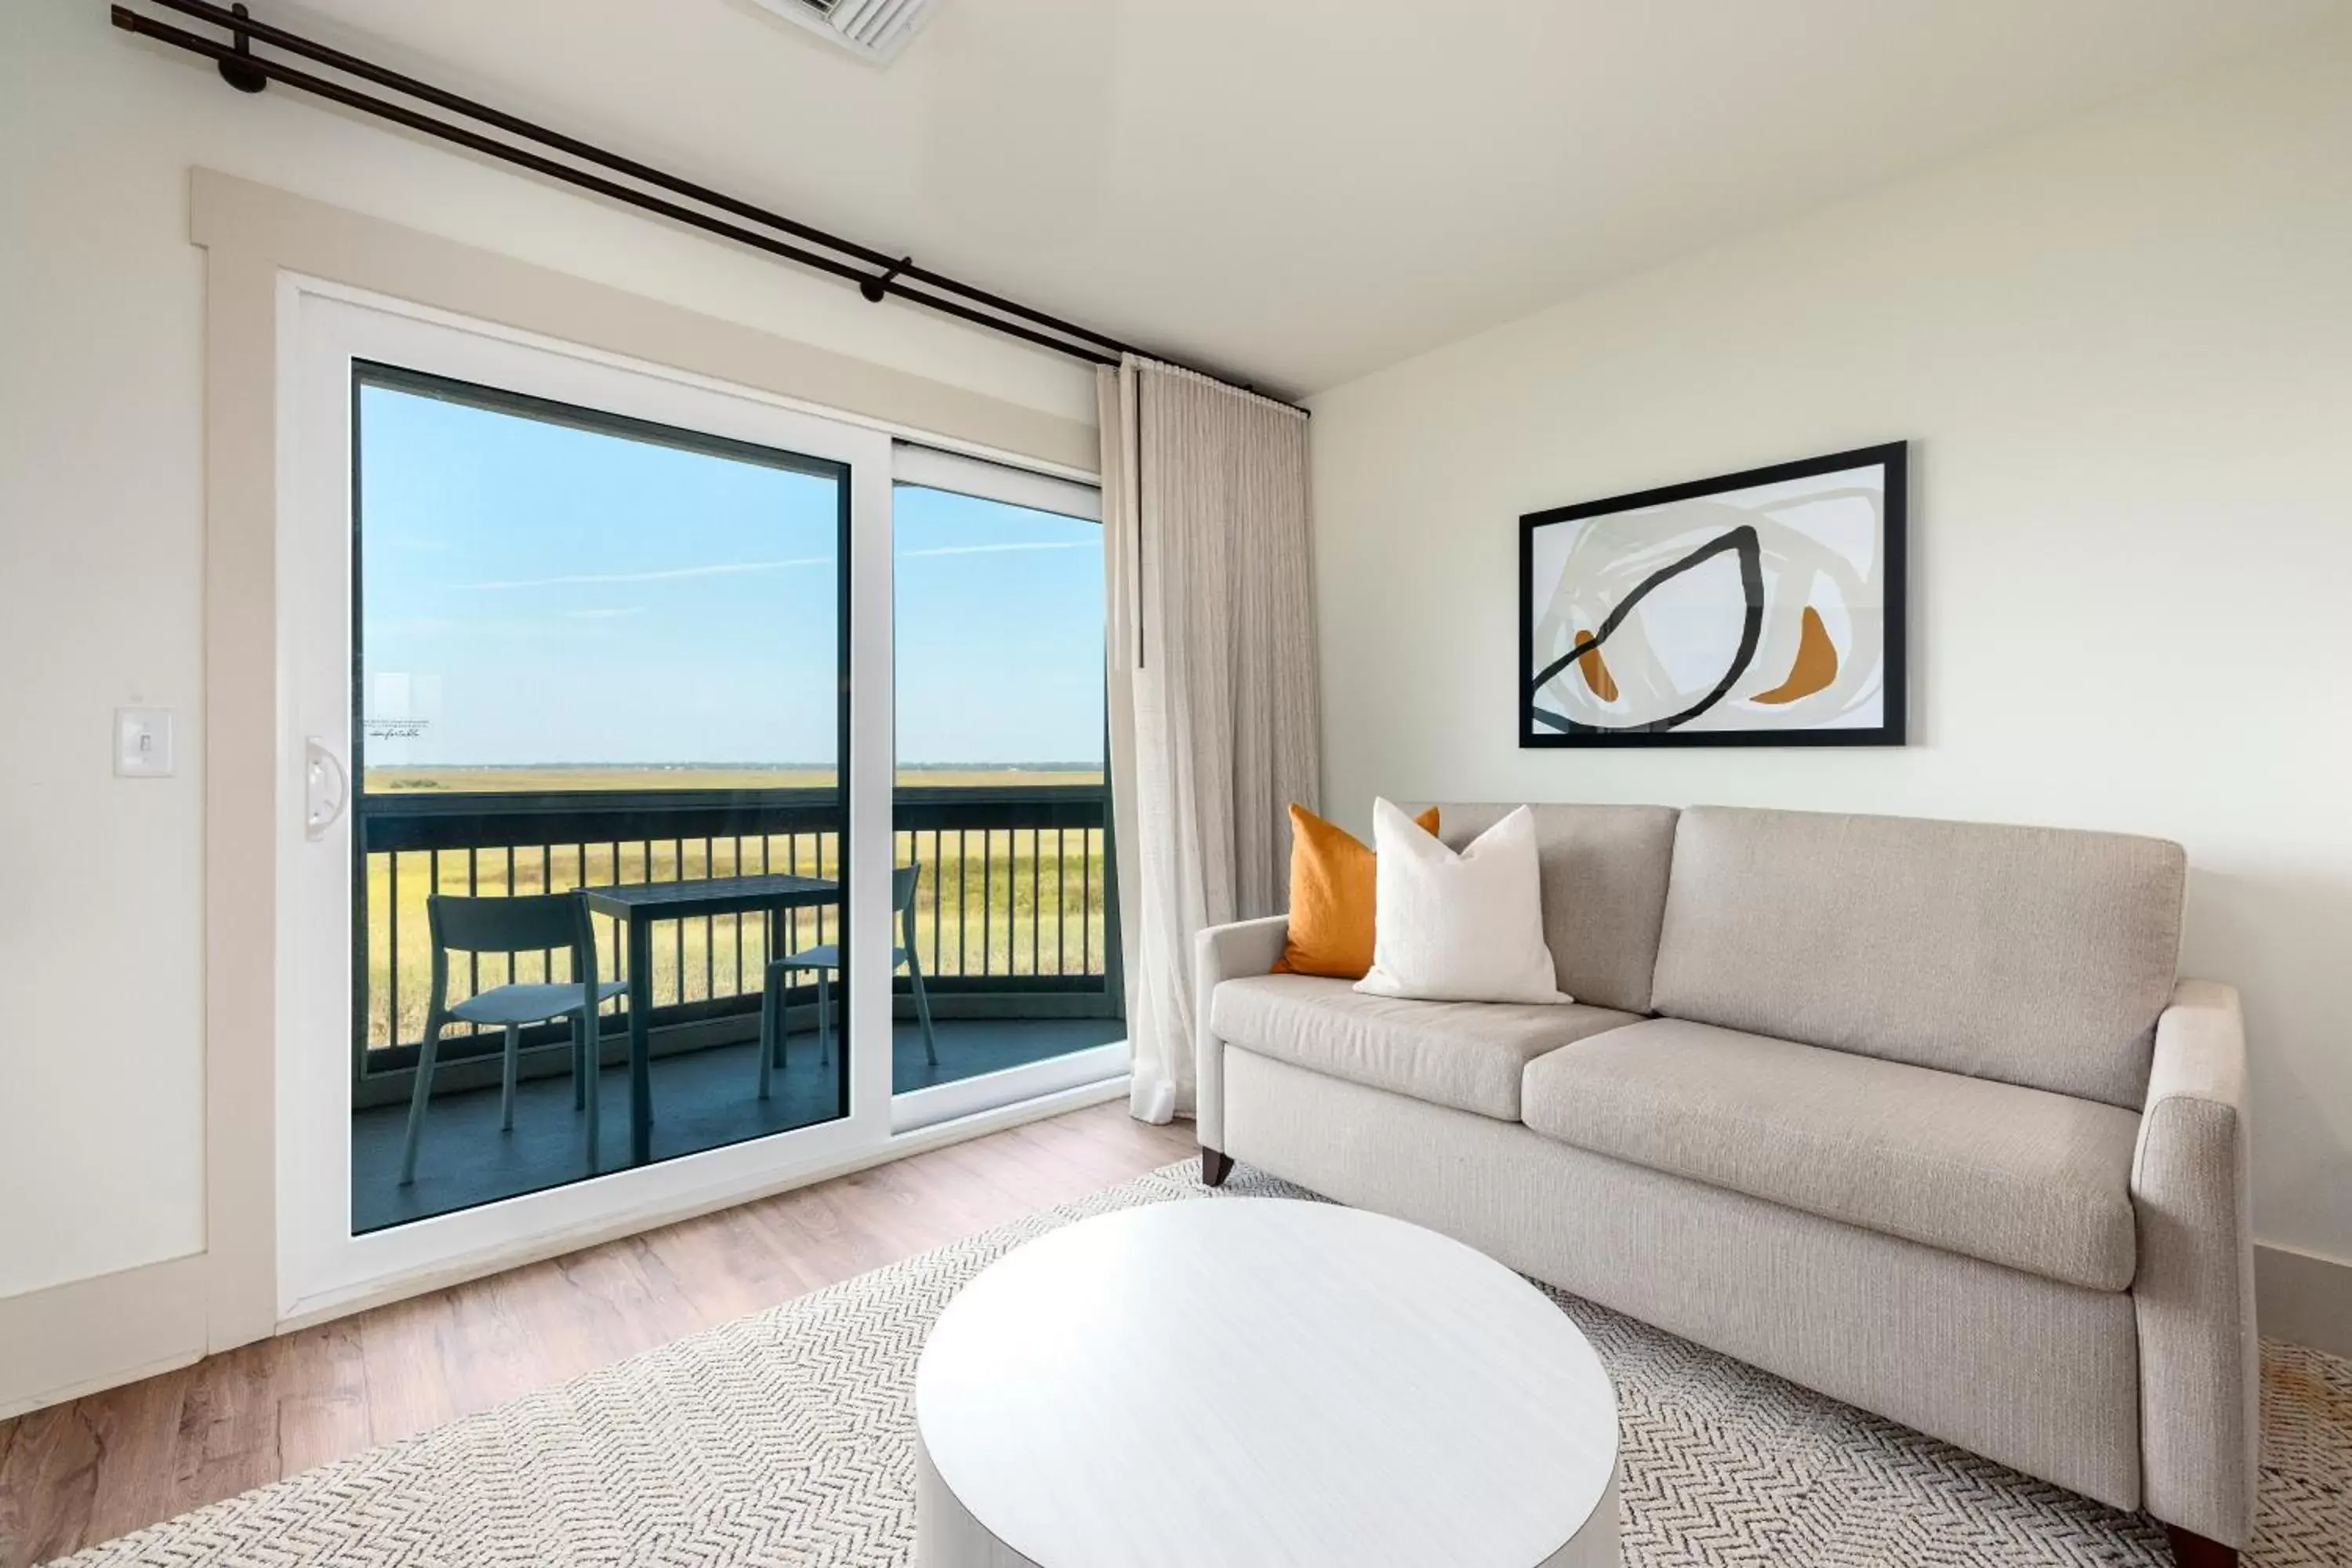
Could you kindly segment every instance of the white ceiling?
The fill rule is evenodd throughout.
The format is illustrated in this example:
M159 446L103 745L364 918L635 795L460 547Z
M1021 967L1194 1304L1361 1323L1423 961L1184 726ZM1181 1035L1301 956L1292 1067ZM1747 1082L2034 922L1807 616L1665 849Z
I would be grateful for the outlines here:
M265 2L258 13L367 47L390 62L1051 310L1291 395L1317 391L1662 259L2278 37L2332 12L2329 0L1498 0L1481 7L1437 0L949 0L894 65L881 71L741 0L311 0L304 15Z

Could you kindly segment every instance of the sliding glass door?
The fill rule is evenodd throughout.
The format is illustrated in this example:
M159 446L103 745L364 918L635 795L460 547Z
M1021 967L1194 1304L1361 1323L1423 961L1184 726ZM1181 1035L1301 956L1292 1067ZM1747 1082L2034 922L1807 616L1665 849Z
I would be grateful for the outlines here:
M842 1117L848 1110L841 889L849 684L845 637L851 472L847 464L362 360L352 365L356 580L352 768L355 939L352 1226L362 1233ZM581 948L564 947L565 921L527 931L510 920L586 889Z
M1126 1064L1104 743L1101 534L1092 487L913 446L886 431L699 378L331 287L288 279L282 290L278 512L281 699L277 1172L281 1316L298 1319L857 1165L949 1135L939 1125L1117 1092Z
M279 1304L288 1317L327 1309L423 1279L866 1159L891 1136L888 964L891 931L889 438L883 433L663 370L320 286L287 283L282 312L280 550L286 831L280 852Z

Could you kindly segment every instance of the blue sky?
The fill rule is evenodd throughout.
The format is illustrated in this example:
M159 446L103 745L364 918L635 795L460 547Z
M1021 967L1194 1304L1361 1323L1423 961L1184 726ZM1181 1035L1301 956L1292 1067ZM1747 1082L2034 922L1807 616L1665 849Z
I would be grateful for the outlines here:
M362 390L362 632L371 764L832 763L836 757L838 492L833 478L671 448L373 385ZM929 489L898 488L894 523L898 756L901 763L1032 763L1099 759L1103 739L1103 568L1098 524Z

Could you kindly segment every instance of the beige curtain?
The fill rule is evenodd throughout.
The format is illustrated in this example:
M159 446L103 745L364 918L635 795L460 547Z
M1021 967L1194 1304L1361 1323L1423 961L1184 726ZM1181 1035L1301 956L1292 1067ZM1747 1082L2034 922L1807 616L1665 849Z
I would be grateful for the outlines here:
M1133 1114L1156 1123L1192 1112L1194 1082L1192 945L1202 927L1281 911L1287 898L1288 803L1316 805L1319 773L1318 696L1304 414L1201 375L1132 357L1097 374L1102 430L1113 830L1129 1037L1134 1049Z

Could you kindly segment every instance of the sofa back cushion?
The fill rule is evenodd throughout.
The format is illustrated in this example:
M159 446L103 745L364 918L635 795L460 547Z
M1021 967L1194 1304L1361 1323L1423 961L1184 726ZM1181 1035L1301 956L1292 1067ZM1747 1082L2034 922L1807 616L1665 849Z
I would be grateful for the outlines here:
M1652 984L1672 859L1676 811L1664 806L1537 804L1530 807L1536 825L1546 943L1554 960L1558 987L1580 1003L1632 1013L1651 1012ZM1440 837L1459 851L1515 807L1516 804L1442 804Z
M1654 989L1656 1013L2138 1109L2149 1073L2154 1025L2175 984L2186 862L2175 843L2115 834L1885 817L1697 807L1680 814Z

